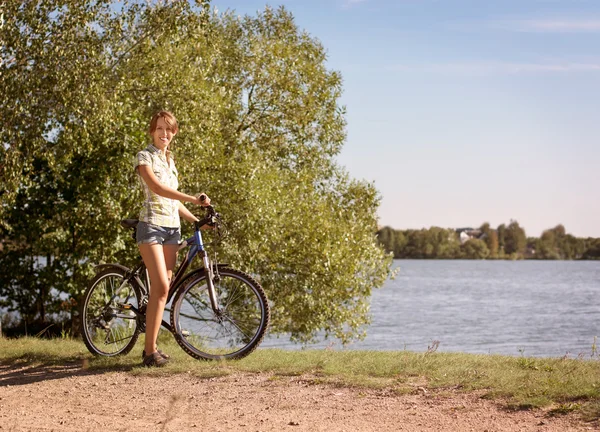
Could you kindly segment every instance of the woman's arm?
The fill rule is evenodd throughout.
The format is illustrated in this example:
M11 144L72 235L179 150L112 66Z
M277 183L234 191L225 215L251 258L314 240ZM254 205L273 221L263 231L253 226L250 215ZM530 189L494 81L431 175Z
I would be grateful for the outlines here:
M200 202L199 197L195 197L178 191L165 185L160 183L149 165L139 165L137 168L142 178L152 192L164 197L181 201L191 202L197 205L202 205L206 203Z
M180 216L187 220L188 222L192 223L198 221L199 219L194 216L180 201L179 203L179 212ZM212 229L212 227L208 225L203 225L200 229L204 230L211 229Z
M189 222L194 223L192 222L197 222L199 219L194 216L183 204L184 203L179 202L179 213L181 217L182 217Z

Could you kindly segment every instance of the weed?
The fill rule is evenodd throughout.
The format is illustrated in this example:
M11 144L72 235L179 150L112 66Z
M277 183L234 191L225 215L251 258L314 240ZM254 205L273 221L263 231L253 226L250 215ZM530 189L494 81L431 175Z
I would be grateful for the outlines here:
M431 344L432 345L428 345L427 350L425 354L431 354L437 351L438 347L439 349L440 341L438 340L433 340Z
M568 403L566 404L562 404L557 407L550 410L547 415L551 417L559 415L564 415L581 409L581 404L577 403Z
M53 323L46 327L34 336L34 337L39 338L50 328L55 324Z

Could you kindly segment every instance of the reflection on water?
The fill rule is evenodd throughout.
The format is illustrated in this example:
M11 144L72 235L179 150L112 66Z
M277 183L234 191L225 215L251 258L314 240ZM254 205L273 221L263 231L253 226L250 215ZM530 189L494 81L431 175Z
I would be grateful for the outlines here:
M441 260L396 260L394 265L401 267L398 276L373 293L371 306L372 320L365 340L351 345L349 349L395 350L426 351L435 341L439 341L438 351L452 351L550 357L590 355L595 336L600 336L598 316L600 308L600 261L483 261ZM262 347L301 348L282 338L276 339L271 338L263 342ZM322 348L330 343L324 342L308 348Z

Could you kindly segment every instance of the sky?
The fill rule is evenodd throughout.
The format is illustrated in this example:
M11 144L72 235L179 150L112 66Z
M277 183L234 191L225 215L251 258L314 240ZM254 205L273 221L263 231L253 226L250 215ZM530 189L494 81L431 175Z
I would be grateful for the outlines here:
M347 108L347 140L337 159L354 178L374 183L382 198L378 213L379 225L401 229L477 227L488 221L493 228L516 219L529 236L539 236L544 230L563 223L567 232L579 237L600 237L600 145L600 0L271 0L212 0L212 5L220 11L232 10L241 15L254 15L268 4L273 7L284 6L294 15L297 26L319 40L328 52L327 67L342 73L344 93L339 103Z

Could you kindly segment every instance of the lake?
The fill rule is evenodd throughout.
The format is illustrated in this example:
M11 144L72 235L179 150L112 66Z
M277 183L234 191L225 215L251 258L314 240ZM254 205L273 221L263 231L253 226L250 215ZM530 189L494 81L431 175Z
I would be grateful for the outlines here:
M374 290L371 300L372 324L368 327L366 339L352 344L345 349L427 351L428 347L439 341L438 351L552 357L591 356L595 336L599 336L600 284L600 261L489 261L467 260L394 260L394 266L400 269L395 279L387 281L382 289ZM291 343L285 338L268 338L261 346L299 350L301 346ZM323 348L331 343L327 341L306 348ZM343 349L338 341L332 348Z

